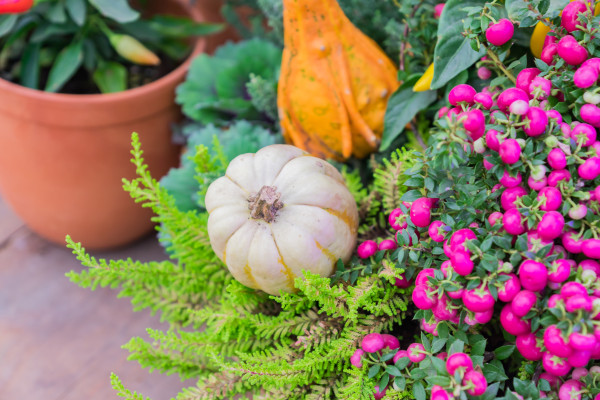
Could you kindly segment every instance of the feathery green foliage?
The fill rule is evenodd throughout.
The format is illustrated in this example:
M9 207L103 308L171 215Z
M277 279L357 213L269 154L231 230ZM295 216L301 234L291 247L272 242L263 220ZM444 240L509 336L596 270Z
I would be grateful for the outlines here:
M339 264L337 274L332 278L326 278L307 272L295 282L298 292L275 297L246 287L234 280L211 249L206 226L207 214L199 210L180 211L172 197L148 172L138 136L134 133L132 154L138 177L130 181L124 180L124 187L136 201L155 212L162 240L171 256L169 261L144 263L131 260L95 260L80 245L68 239L68 245L87 270L67 274L74 283L93 289L101 285L120 289L120 296L130 297L135 309L149 308L170 324L169 331L148 329L149 339L133 338L124 346L142 367L168 374L177 373L182 379L197 378L198 384L181 392L176 399L220 399L253 394L253 398L276 399L365 399L372 386L362 373L339 374L349 367L349 360L364 335L373 332L391 331L406 318L408 300L403 290L393 285L394 279L403 271L397 263L382 254L372 261L354 259L347 265ZM191 159L199 180L223 169L224 157L216 140L213 153L201 144ZM390 175L396 183L399 166L406 157L400 153L382 165L381 180ZM343 172L357 201L365 201L370 196L355 174ZM120 395L137 400L139 395L128 392L115 376L112 382Z

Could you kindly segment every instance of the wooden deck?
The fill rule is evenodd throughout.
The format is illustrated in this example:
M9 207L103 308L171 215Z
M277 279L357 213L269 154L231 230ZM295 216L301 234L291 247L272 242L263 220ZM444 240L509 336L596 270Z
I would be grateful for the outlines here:
M133 336L146 337L146 327L161 328L158 317L144 311L134 313L128 298L116 299L117 292L109 289L87 290L72 284L65 276L66 272L82 268L68 249L48 243L27 229L0 198L0 400L100 400L121 399L111 388L109 379L111 371L120 376L125 386L155 400L163 400L175 397L182 387L192 386L194 381L182 383L177 376L168 376L143 370L136 361L127 361L128 352L120 348ZM165 255L154 237L149 237L131 246L112 252L94 253L95 257L122 258L130 257L144 261L164 259Z

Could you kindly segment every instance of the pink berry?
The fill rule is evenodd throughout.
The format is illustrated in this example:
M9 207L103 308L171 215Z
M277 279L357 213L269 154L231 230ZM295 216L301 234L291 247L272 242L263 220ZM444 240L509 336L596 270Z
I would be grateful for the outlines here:
M600 259L600 239L585 239L587 240L583 240L581 247L583 254L590 258L596 259Z
M540 59L546 63L546 64L550 65L554 64L554 58L558 53L558 45L555 43L550 43L544 46L540 56Z
M513 37L514 31L514 25L509 19L504 18L493 24L492 24L487 28L486 33L486 40L493 45L497 46L501 46L509 41Z
M518 278L515 274L511 273L501 273L500 276L504 275L509 277L509 279L505 281L500 284L501 285L498 289L498 299L504 302L508 302L512 301L516 294L520 292L521 288L520 282Z
M582 388L582 384L578 381L574 379L570 379L562 384L559 390L558 396L559 400L581 400L581 394L580 392Z
M521 148L517 140L511 138L506 140L500 144L499 151L500 157L504 163L509 164L514 164L520 160L521 152Z
M566 250L571 253L577 254L581 253L582 249L582 241L578 237L577 232L573 231L563 233L562 239L562 243Z
M526 290L522 290L514 297L511 303L511 308L514 314L518 317L524 317L535 305L537 301L537 297L536 293Z
M585 351L589 351L593 350L596 345L596 337L592 334L583 334L579 332L572 332L569 336L569 346L574 350Z
M529 121L529 125L524 126L523 129L528 136L535 137L539 136L545 133L546 128L548 124L548 117L545 111L540 108L536 107L530 107L525 117L525 121Z
M493 226L494 226L497 221L502 220L503 216L504 215L500 212L494 212L488 217L488 221L492 227Z
M571 375L573 379L580 380L589 374L589 371L585 368L584 368L578 367L580 368L576 368L573 370Z
M439 3L441 4L436 4L434 8L434 18L438 19L440 18L445 5L445 3Z
M474 102L480 104L484 109L489 110L493 105L493 101L492 96L488 93L482 92L478 92L474 97Z
M412 298L413 302L417 308L425 310L433 308L437 302L437 298L430 294L427 289L426 285L417 285L414 289L412 293Z
M395 241L391 239L386 239L381 242L380 242L378 246L378 250L395 250L397 247L397 245Z
M531 177L530 175L527 182L529 187L534 190L538 191L542 189L547 186L547 179L548 178L544 177L540 180L536 180Z
M537 68L525 68L518 74L516 78L516 82L515 86L523 91L528 92L531 83L534 78L539 75L541 71Z
M480 109L473 109L465 113L466 117L464 121L463 120L463 125L469 136L474 140L476 140L483 136L485 129L485 116Z
M466 308L474 312L483 312L488 310L494 307L495 301L489 290L486 285L485 289L480 288L465 290L462 297L463 302Z
M586 205L584 204L578 204L570 209L568 213L568 214L571 219L578 220L583 219L586 215L588 210Z
M597 69L589 66L581 65L575 72L573 78L574 83L578 88L585 89L593 86L598 79L599 74Z
M365 352L370 353L374 353L379 351L383 349L385 344L384 340L381 334L377 333L371 333L364 336L361 343L361 347Z
M571 366L566 359L560 357L552 354L548 352L544 352L542 359L542 365L545 370L549 373L556 376L561 377L566 376L570 370Z
M567 64L572 65L579 65L587 59L589 55L587 49L583 46L577 42L577 41L574 37L570 35L565 35L558 43L558 54Z
M430 277L433 278L435 277L435 270L432 268L427 268L420 271L415 279L415 285L419 286L423 285L424 286L432 286L429 280Z
M520 212L515 207L506 211L503 216L502 221L504 229L510 234L515 235L519 235L525 232L526 228L525 229L524 221Z
M415 363L420 362L425 359L426 356L424 346L420 343L411 343L413 344L409 345L407 350L409 359L413 362Z
M584 104L580 110L580 115L582 120L587 123L595 127L600 127L600 109L596 105L590 104Z
M595 58L590 58L583 62L582 65L587 67L588 66L593 68L600 72L600 58L594 57Z
M511 176L509 172L506 169L503 174L502 178L500 178L500 182L503 186L507 188L511 188L519 185L522 181L522 177L520 172L517 172L515 176Z
M445 239L445 234L444 227L446 226L442 221L438 220L432 222L429 226L428 231L429 235L433 241L440 243L444 241Z
M596 140L597 136L596 129L592 125L585 123L580 123L573 128L570 134L571 138L578 142L581 141L583 146L586 147L592 145Z
M568 297L565 302L565 307L566 311L570 313L574 313L580 310L591 312L593 307L592 301L590 297L586 295L577 294L572 296ZM595 341L593 347L587 350L592 350L595 345Z
M487 380L481 372L473 370L469 370L471 371L466 372L463 381L463 385L471 386L471 388L466 390L469 395L475 396L479 396L485 393L487 389Z
M401 358L408 357L408 352L405 350L398 350L394 356L393 359L393 363L396 364ZM409 365L413 363L411 362L409 362Z
M450 242L450 249L452 252L459 251L467 251L468 249L464 244L466 241L473 240L477 238L475 234L472 230L467 228L463 228L458 230L451 235Z
M422 318L420 325L421 325L421 329L428 333L430 333L434 335L435 336L437 336L437 329L438 323L436 322L430 324L423 319Z
M562 150L558 148L553 148L549 153L547 159L549 164L552 169L557 170L564 169L567 164L566 155Z
M359 245L357 249L358 256L363 259L364 259L368 258L372 256L377 252L378 248L377 244L373 241L371 240L367 240Z
M546 348L550 354L565 358L569 356L572 352L571 348L567 345L567 341L563 338L561 330L555 325L551 325L546 328L543 336L544 344ZM547 371L551 373L551 371Z
M467 84L459 84L450 90L448 97L449 102L454 106L461 104L459 103L473 104L474 98L477 92L473 87Z
M384 348L394 349L398 349L400 346L399 340L394 336L389 334L381 334L381 336L384 342Z
M450 355L446 361L446 369L449 375L453 376L458 369L462 369L465 373L466 372L473 370L473 363L469 355L459 352Z
M564 180L568 182L571 178L571 175L569 171L565 169L561 169L563 170L556 170L551 172L548 176L547 183L549 186L556 187L561 180Z
M535 334L531 333L527 333L522 335L517 336L516 341L516 346L520 353L524 358L528 360L535 361L541 360L543 353L537 342L537 338Z
M548 186L540 190L538 194L537 199L542 202L540 209L544 211L555 211L559 209L562 204L562 196L561 191L554 187Z
M579 350L578 351L574 351L568 358L567 356L567 362L573 367L582 367L586 366L589 362L591 358L592 352L588 350L587 351Z
M463 251L453 251L451 258L452 265L457 274L464 276L469 275L473 271L474 267L474 263L470 258L470 253Z
M382 389L381 391L378 385L374 387L374 398L377 400L379 400L385 397L387 387Z
M411 282L407 280L404 274L403 274L399 277L401 278L396 278L395 282L395 286L402 288L406 288L410 287L411 283Z
M562 122L562 115L556 110L552 110L554 109L550 110L547 110L546 113L548 117L548 118L554 120L559 126Z
M563 10L561 16L561 25L570 33L576 30L578 30L577 25L581 24L578 20L578 15L587 11L589 9L584 2L575 1L566 5Z
M509 112L512 114L520 116L526 115L529 110L529 103L526 101L522 100L518 99L520 100L515 100L509 107Z
M350 357L350 361L352 365L358 368L362 368L362 356L364 353L363 349L358 348L360 349L356 349L352 356Z
M541 100L547 99L550 95L552 87L551 81L545 78L537 76L532 81L529 87L529 93L531 97L536 99Z
M529 320L523 320L515 315L512 311L510 304L506 304L501 311L500 316L500 321L503 328L510 334L517 336L529 333L531 332L531 326Z
M585 180L592 180L600 175L600 157L591 157L578 167L578 173L581 178Z
M497 104L501 111L507 112L509 107L514 101L519 100L529 101L529 96L525 91L518 88L512 87L514 88L509 88L504 90L499 96L497 100Z
M403 215L404 217L404 213L401 208L395 208L390 214L389 219L389 223L391 227L395 230L399 231L405 229L408 225L405 219L401 221L400 221Z
M574 281L572 282L568 282L562 285L560 293L563 298L568 298L572 296L578 295L582 295L587 296L587 288L582 284L578 282Z
M433 203L433 199L424 197L418 199L413 202L410 211L410 216L411 220L416 226L420 227L424 227L428 226L431 220L431 210Z
M487 147L491 149L491 150L498 151L500 146L500 142L499 141L498 136L501 133L493 129L491 129L487 131L485 138L486 143Z
M491 78L492 72L486 67L480 67L479 69L478 67L477 73L478 77L483 80L487 80Z
M564 259L557 259L551 263L551 266L548 272L548 279L550 282L561 283L567 280L569 277L571 269L569 263Z
M537 230L539 234L543 239L552 240L557 238L561 235L564 228L565 223L564 218L560 212L554 211L549 211L544 214L541 221L539 222Z
M545 265L536 261L528 259L522 262L519 268L519 276L522 287L533 292L538 292L546 288L548 271Z

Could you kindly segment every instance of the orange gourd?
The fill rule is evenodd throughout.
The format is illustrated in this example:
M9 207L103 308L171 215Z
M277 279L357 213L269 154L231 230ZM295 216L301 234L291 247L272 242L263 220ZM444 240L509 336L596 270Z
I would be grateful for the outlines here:
M278 106L282 130L286 141L319 157L343 160L353 155L361 159L377 149L383 132L385 111L389 97L399 86L396 67L375 42L366 36L349 21L335 0L284 0L284 47L278 91Z

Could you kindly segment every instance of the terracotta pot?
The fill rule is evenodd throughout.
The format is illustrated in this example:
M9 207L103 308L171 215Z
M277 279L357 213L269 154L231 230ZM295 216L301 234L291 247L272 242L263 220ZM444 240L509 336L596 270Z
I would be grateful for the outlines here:
M179 162L179 148L171 142L171 125L181 119L180 109L174 101L175 88L184 78L192 58L205 49L206 40L201 38L195 43L192 55L181 65L163 78L141 87L114 94L75 95L50 93L29 89L0 79L0 193L21 219L35 232L51 241L63 245L67 234L88 248L101 249L122 245L139 238L154 229L150 210L137 205L122 188L122 178L135 178L135 169L130 160L130 137L132 132L139 132L145 159L153 176L158 179ZM198 3L192 8L187 0L156 0L156 12L177 15L189 15L198 20L205 20Z

